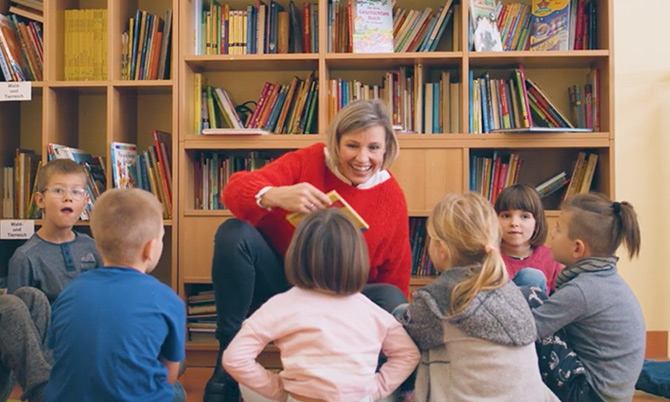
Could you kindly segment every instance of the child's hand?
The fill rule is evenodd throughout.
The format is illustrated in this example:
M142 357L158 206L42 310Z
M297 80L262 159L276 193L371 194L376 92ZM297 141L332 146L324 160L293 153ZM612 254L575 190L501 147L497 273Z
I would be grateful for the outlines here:
M406 311L407 311L409 304L407 303L403 303L405 304L401 304L394 308L394 309L391 314L398 320L403 316L404 316Z

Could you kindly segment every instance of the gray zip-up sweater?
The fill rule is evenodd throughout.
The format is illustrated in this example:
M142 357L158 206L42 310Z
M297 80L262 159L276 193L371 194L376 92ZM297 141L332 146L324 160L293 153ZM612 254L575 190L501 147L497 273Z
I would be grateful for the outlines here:
M459 315L444 317L450 308L450 297L454 286L476 272L480 266L469 266L450 269L443 273L435 282L413 293L414 300L399 319L422 352L422 359L418 369L415 391L415 401L455 402L462 401L499 401L530 402L559 401L543 383L540 376L534 344L536 333L531 312L525 299L517 287L511 282L497 289L478 293L470 304Z

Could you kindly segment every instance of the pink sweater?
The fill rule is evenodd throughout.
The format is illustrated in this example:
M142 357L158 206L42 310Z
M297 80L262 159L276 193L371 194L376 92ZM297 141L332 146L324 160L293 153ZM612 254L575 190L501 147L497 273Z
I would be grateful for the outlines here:
M407 295L411 271L411 253L409 239L409 225L407 207L403 192L393 177L369 189L359 189L342 181L333 174L326 165L324 153L324 144L320 143L288 153L258 171L234 173L223 192L224 203L236 217L253 225L260 231L270 244L283 258L295 229L285 218L287 212L278 208L268 211L258 206L254 197L263 187L292 185L306 181L325 193L335 189L371 226L363 235L367 243L370 261L368 283L385 283L395 285Z
M272 297L244 322L241 329L223 354L223 364L227 373L240 383L273 400L284 400L287 392L327 401L357 401L369 395L375 400L386 397L405 380L416 366L420 357L418 350L400 323L392 316L359 293L351 296L338 296L294 287L286 292ZM280 373L273 373L264 369L255 359L269 342L273 342L280 350L283 369ZM389 358L379 372L375 374L380 350Z
M548 293L554 290L556 278L563 266L554 260L550 249L545 246L541 245L534 248L530 256L524 259L519 259L508 256L503 253L501 253L511 280L517 272L524 268L534 268L543 272L547 281L547 289Z

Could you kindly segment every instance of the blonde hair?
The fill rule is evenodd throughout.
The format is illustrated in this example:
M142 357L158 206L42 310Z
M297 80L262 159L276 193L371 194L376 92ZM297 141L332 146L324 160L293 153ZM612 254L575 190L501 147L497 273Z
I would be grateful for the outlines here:
M605 257L614 255L619 246L624 243L629 252L629 259L639 255L641 244L641 236L636 213L632 205L627 202L613 202L603 194L597 193L589 193L587 194L580 194L567 199L561 206L561 210L570 213L570 221L567 235L571 239L580 239L587 245L593 257Z
M326 137L326 144L328 151L329 162L331 166L338 166L340 159L339 145L343 135L358 130L364 129L375 126L379 126L384 127L386 148L382 164L380 169L387 169L396 159L399 153L399 145L395 134L386 108L380 100L359 100L351 103L340 110L327 128Z
M455 315L463 311L480 291L495 289L500 287L507 283L508 277L502 258L498 249L501 239L501 233L497 215L489 202L479 195L474 193L465 194L447 194L435 207L428 218L427 229L432 241L440 241L446 246L451 267L474 265L480 265L481 269L475 271L473 275L454 287L450 301L450 314Z
M341 295L350 295L360 292L366 283L369 269L369 262L366 244L360 232L349 218L338 209L324 209L310 214L301 221L294 234L285 257L285 272L289 283L303 289L312 289L326 291Z
M105 261L114 265L128 266L137 260L147 242L158 237L163 224L162 215L162 205L152 194L144 190L135 188L115 189L108 190L99 197L95 203L91 216L90 227L99 252Z
M41 193L45 191L51 178L56 174L71 175L81 175L85 182L86 178L86 174L83 167L70 159L54 159L45 164L39 169L36 184L36 191Z

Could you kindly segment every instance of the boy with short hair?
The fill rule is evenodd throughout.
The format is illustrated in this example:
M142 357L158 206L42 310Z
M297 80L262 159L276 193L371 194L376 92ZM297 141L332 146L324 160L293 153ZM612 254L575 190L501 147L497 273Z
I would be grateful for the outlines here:
M75 162L65 159L57 159L49 162L40 169L37 180L36 205L43 210L43 220L42 227L24 244L16 250L9 262L8 271L8 292L13 293L22 286L29 286L37 288L44 292L51 304L72 280L83 272L101 266L102 262L96 250L95 241L88 235L73 231L73 227L86 206L87 199L85 170Z
M183 389L176 382L179 364L185 353L185 304L171 289L148 274L155 268L162 254L164 233L161 204L151 193L138 189L113 189L106 192L98 199L91 217L91 228L104 264L101 268L84 273L67 287L53 305L52 320L47 336L47 346L53 349L55 362L45 392L45 401L110 401L167 402L184 400Z

